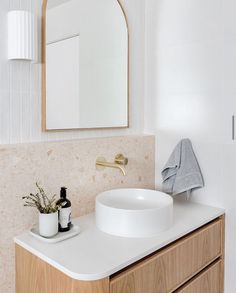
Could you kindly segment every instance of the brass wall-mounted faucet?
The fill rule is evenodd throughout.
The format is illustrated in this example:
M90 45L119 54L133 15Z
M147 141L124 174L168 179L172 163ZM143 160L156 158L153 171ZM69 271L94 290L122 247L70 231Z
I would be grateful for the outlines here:
M123 174L125 177L126 173L125 167L128 163L128 158L124 157L124 155L122 154L117 154L115 158L114 163L107 162L104 157L101 157L97 158L96 162L96 166L97 170L101 170L105 169L105 167L115 168L120 169L120 170Z

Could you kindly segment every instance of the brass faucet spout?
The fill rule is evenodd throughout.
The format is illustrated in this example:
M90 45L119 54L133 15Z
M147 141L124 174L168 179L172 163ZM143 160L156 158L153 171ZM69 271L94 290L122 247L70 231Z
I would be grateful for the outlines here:
M126 176L126 172L125 168L119 165L118 166L118 167L123 174L125 176Z
M96 168L99 169L104 169L106 167L115 168L120 170L125 177L126 174L125 165L129 164L128 163L128 159L126 158L121 154L120 154L116 156L115 159L114 163L111 163L106 161L105 158L97 158L96 163Z

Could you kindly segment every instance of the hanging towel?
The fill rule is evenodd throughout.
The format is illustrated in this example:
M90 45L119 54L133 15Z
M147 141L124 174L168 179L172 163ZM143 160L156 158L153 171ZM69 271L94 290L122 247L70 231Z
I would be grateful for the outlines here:
M177 145L171 155L162 172L163 184L163 191L169 194L174 195L182 193L187 191L188 197L192 190L196 188L200 188L204 186L204 183L201 171L192 147L191 141L188 139L182 139Z

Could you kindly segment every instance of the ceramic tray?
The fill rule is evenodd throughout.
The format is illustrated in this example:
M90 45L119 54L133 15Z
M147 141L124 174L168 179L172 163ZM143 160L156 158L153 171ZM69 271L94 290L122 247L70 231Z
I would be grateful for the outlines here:
M38 227L34 227L30 230L30 234L40 240L44 242L51 243L55 243L68 239L77 235L80 233L80 227L75 225L72 225L70 230L66 232L58 232L58 234L50 238L48 238L44 237L39 234L39 230Z

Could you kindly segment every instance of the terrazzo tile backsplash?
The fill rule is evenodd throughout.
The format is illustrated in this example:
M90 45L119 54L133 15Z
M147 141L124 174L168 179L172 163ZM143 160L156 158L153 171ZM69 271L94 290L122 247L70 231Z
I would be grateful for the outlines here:
M72 202L73 212L73 217L77 217L94 211L95 198L98 193L105 190L126 187L147 188L154 189L155 149L155 140L154 136L124 136L122 137L96 138L59 142L51 142L11 145L0 145L0 216L5 221L1 223L0 234L0 291L6 293L14 293L14 248L13 237L32 227L33 224L37 222L37 211L23 206L22 196L35 191L35 181L40 182L47 192L51 194L59 194L61 185L68 187L68 196ZM97 171L95 167L95 162L97 157L105 157L107 161L113 162L116 154L122 153L129 158L129 162L127 166L127 175L124 177L118 169L107 168L102 171Z

